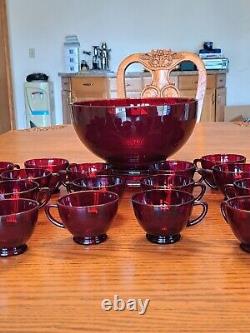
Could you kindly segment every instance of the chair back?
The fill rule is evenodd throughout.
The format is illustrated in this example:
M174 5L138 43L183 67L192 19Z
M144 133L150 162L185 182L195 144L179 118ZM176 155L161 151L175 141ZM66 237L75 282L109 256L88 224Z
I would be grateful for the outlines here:
M117 92L118 98L126 98L125 73L127 67L133 63L139 63L143 65L145 69L151 73L151 83L145 86L145 87L141 93L141 98L154 97L180 97L180 92L174 81L171 80L170 74L182 61L191 61L197 66L198 76L196 98L198 102L197 122L200 121L202 110L204 97L206 89L206 70L203 62L198 55L190 52L176 52L166 49L158 49L145 53L136 53L128 56L119 65L117 73Z

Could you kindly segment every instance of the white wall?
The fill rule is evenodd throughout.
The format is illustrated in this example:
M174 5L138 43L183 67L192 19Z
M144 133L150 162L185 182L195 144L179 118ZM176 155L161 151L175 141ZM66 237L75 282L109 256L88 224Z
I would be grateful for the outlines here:
M157 0L151 1L143 0L24 0L7 0L14 92L17 116L17 124L20 129L25 126L23 83L27 74L34 72L43 72L49 75L50 79L54 82L57 124L62 121L60 92L61 88L58 73L64 70L63 57L63 42L66 34L78 34L82 49L90 49L91 45L95 45L105 40L112 49L111 67L115 71L121 59L131 53L149 50L153 48L171 48L175 50L181 50L198 51L204 41L214 41L214 47L221 47L226 55L230 60L230 68L227 84L228 89L227 100L227 105L237 105L250 104L250 0ZM28 48L35 48L36 54L35 59L29 58Z

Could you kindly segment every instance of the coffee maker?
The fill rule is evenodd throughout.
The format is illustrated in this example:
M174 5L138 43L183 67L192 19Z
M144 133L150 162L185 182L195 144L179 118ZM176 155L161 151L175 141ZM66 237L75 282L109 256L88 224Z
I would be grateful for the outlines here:
M101 46L92 46L92 70L98 70L109 71L110 69L109 70L110 55L111 49L108 49L106 41L101 44Z
M101 69L104 70L109 71L109 65L110 55L111 49L108 49L106 41L101 44L100 51L100 55Z

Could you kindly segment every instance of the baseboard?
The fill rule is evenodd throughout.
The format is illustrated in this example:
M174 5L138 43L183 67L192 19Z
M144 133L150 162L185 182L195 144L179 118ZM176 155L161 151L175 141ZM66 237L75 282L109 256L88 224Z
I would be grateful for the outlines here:
M238 106L227 106L225 109L224 120L225 122L238 121L243 121L247 119L248 117L250 120L250 105L240 105Z

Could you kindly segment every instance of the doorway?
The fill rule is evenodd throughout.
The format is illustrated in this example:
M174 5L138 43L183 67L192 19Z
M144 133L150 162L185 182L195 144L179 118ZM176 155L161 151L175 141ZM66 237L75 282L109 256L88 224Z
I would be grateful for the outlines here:
M8 131L15 128L15 122L13 104L13 99L11 78L10 61L8 34L7 14L6 7L6 0L0 0L0 134Z

